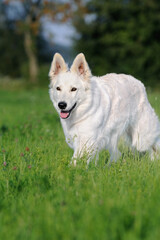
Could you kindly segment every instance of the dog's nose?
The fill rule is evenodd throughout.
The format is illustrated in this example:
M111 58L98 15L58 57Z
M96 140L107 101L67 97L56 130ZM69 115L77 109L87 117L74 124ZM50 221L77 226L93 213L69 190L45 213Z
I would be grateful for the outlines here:
M65 102L60 102L59 101L58 106L60 109L65 109L67 107L67 103Z

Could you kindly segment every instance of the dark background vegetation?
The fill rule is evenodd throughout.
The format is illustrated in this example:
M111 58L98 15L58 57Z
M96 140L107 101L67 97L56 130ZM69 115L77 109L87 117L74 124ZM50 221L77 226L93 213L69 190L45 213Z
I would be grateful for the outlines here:
M91 68L94 75L101 75L111 72L124 73L133 75L144 82L146 86L157 87L160 85L160 63L159 59L160 47L160 0L96 0L73 0L69 1L65 0L56 1L48 0L0 0L0 74L1 78L8 76L13 81L18 78L21 82L22 79L30 85L45 85L51 61L54 53L58 51L67 59L71 59L78 53L83 51ZM75 28L74 44L70 47L66 47L51 43L50 39L44 39L42 25L44 18L48 19L54 23L64 23L71 22Z

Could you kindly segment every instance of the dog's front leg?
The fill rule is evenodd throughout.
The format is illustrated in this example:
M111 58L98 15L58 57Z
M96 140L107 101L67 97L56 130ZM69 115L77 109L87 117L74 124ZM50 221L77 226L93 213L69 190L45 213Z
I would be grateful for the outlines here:
M73 163L73 164L76 168L77 161L77 157L76 159L73 155L72 159L71 164Z
M86 152L79 154L80 153L75 151L72 158L71 163L72 164L73 162L74 166L76 166L77 160L78 159L79 159L86 155L87 153ZM96 155L92 155L88 154L87 159L87 165L89 165L89 164L94 157ZM95 164L96 166L97 163L97 158Z
M75 167L76 166L77 160L77 159L81 159L83 156L87 157L87 165L89 164L91 160L95 157L97 150L96 146L95 145L91 139L91 138L88 139L84 138L82 139L76 139L75 145L74 152L71 163L73 163Z
M86 147L85 150L83 145L80 145L80 146L74 149L74 153L72 157L71 164L74 164L75 167L77 163L77 160L82 158L83 156L87 156L88 155ZM87 162L88 164L88 161Z
M93 159L95 156L96 155L95 165L97 164L98 158L98 154L96 150L91 149L91 147L87 149L86 146L84 149L84 147L76 150L75 150L73 155L71 163L75 164L73 165L76 166L77 160L77 159L81 159L83 156L87 157L87 165L89 165L89 164Z
M81 150L80 149L76 149L74 152L73 157L72 155L71 165L73 162L74 166L76 166L77 160L78 159L82 157L83 155Z

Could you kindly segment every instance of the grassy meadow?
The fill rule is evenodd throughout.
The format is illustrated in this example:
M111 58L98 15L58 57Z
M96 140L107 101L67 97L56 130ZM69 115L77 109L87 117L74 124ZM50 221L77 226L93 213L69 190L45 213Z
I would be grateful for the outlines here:
M147 155L139 157L138 155L134 156L129 150L122 145L120 147L124 154L123 158L117 164L113 164L110 168L106 167L105 162L108 153L102 151L97 167L92 162L87 169L84 161L78 163L77 167L68 165L72 156L72 151L65 142L63 133L58 116L55 111L49 98L48 89L35 89L33 90L0 90L0 239L9 240L15 239L32 240L127 240L156 240L160 239L160 160L151 162ZM149 93L149 99L160 118L160 93Z

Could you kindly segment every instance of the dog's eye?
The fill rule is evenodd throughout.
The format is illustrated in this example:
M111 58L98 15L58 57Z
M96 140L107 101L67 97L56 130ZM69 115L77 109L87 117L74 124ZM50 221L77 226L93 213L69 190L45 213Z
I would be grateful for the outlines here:
M61 91L61 88L59 87L55 88L58 90L56 91Z
M74 87L70 89L72 90L70 91L76 91L78 89Z

